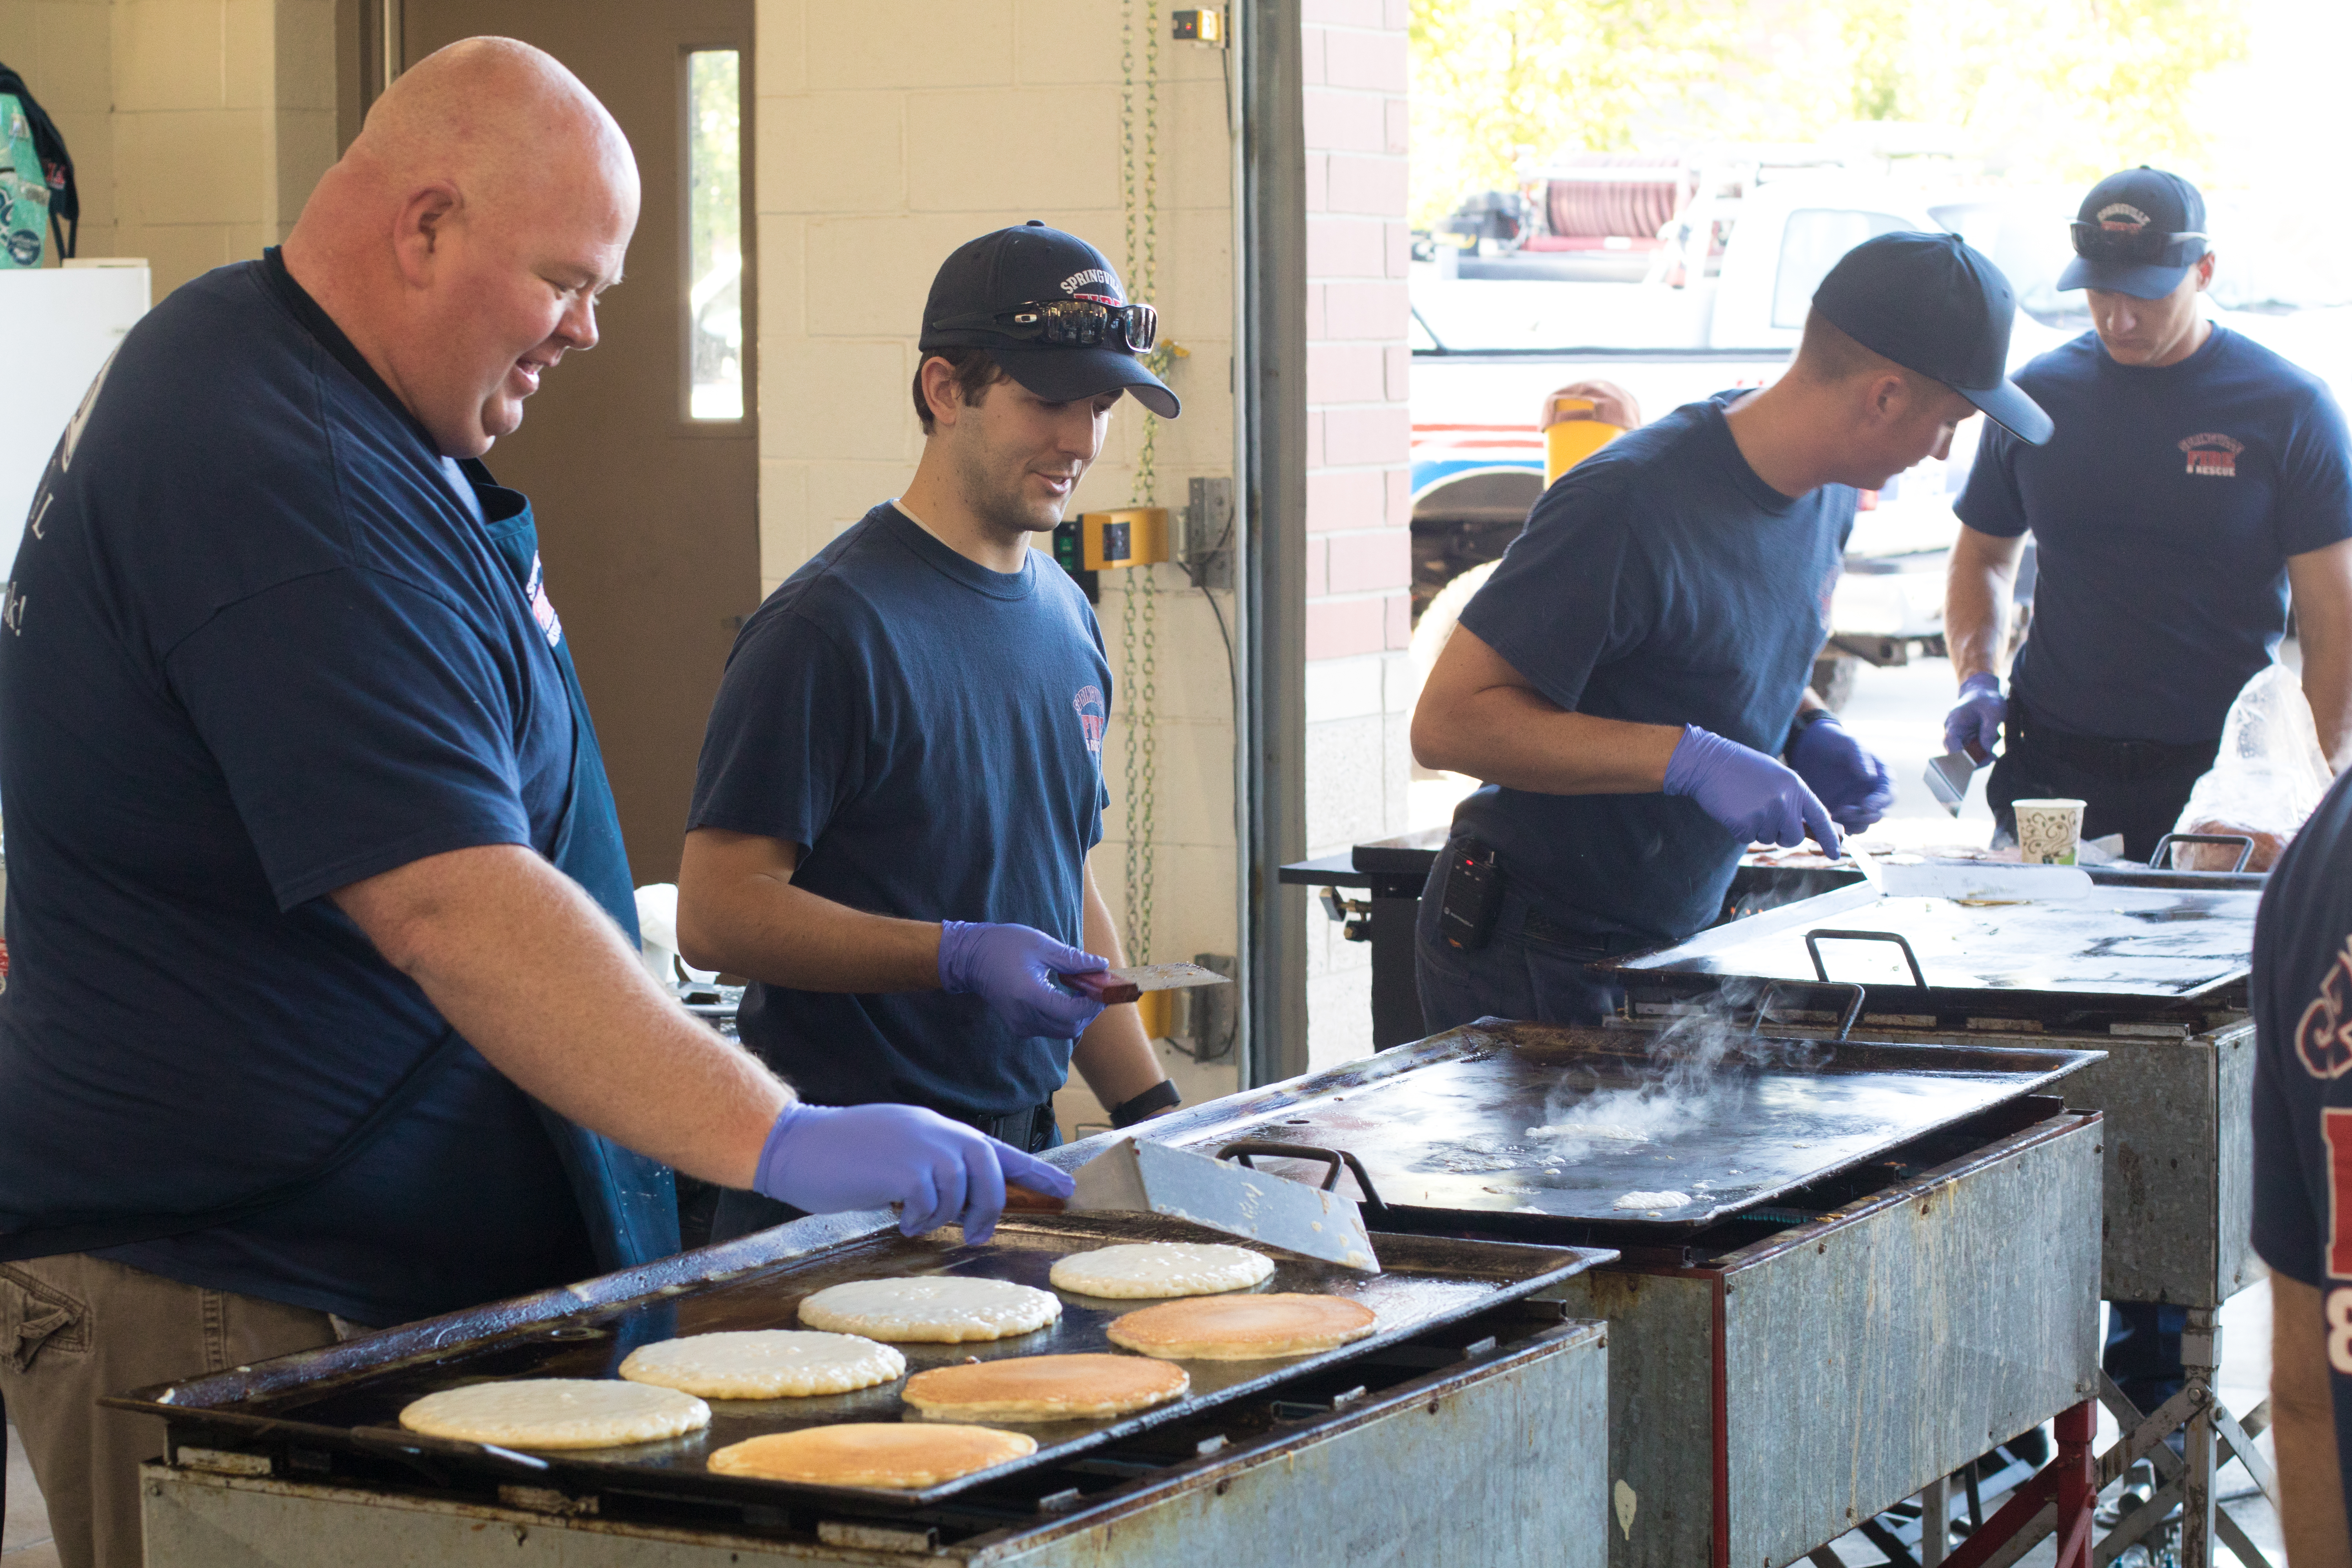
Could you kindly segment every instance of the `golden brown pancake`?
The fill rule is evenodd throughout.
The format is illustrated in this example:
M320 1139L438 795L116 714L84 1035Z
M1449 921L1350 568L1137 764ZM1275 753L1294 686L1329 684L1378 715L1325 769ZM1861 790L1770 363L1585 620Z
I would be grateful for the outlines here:
M1189 1388L1189 1376L1180 1367L1135 1356L1103 1353L1076 1353L1010 1358L934 1368L909 1378L902 1397L929 1418L1019 1421L1108 1417L1145 1408L1181 1396Z
M1291 1293L1191 1298L1168 1301L1118 1317L1108 1328L1111 1342L1147 1355L1173 1360L1253 1360L1306 1353L1332 1348L1370 1335L1376 1327L1377 1314L1356 1301L1338 1297Z
M708 1467L715 1472L811 1484L908 1489L928 1487L1035 1452L1036 1442L1024 1435L969 1426L920 1423L847 1423L762 1436L720 1448L709 1456Z

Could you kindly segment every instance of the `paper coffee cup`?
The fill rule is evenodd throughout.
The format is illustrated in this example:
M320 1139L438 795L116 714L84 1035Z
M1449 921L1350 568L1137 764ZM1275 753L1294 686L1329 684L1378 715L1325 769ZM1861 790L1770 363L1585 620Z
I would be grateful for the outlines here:
M2081 799L2050 798L2046 799L2021 799L2014 802L2017 837L2022 861L2027 864L2075 865L2085 804Z

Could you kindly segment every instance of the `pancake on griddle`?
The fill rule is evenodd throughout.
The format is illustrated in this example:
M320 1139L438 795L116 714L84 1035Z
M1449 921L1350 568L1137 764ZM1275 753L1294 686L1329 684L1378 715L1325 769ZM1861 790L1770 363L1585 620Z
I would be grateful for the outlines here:
M1143 1354L1171 1360L1255 1360L1307 1353L1335 1348L1373 1333L1378 1315L1360 1303L1341 1297L1292 1293L1270 1293L1191 1298L1163 1302L1120 1316L1108 1327L1111 1342Z
M1180 1366L1136 1356L1098 1352L1013 1357L930 1369L909 1378L901 1396L929 1418L1031 1421L1109 1417L1152 1406L1181 1396L1189 1389L1190 1378Z
M911 1489L930 1486L1034 1453L1037 1444L1024 1435L971 1426L918 1423L844 1423L762 1436L720 1448L709 1458L708 1468L718 1473L820 1485Z

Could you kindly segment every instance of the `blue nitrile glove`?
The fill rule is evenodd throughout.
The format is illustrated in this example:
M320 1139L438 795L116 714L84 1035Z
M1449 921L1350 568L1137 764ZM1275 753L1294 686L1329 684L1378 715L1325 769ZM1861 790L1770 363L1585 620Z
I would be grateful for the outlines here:
M1968 677L1961 684L1959 700L1948 710L1944 723L1947 752L1965 752L1979 764L1991 761L2007 711L1998 676L1981 670Z
M1663 790L1670 795L1686 795L1743 843L1758 841L1795 847L1809 835L1827 852L1838 854L1840 842L1828 811L1797 773L1775 759L1693 725L1686 725L1666 767Z
M1883 760L1861 746L1832 715L1822 711L1800 731L1789 757L1790 765L1828 808L1834 820L1850 834L1863 832L1878 821L1895 798L1892 773Z
M940 981L947 993L979 994L1016 1036L1075 1040L1104 1008L1098 1000L1074 994L1055 983L1055 974L1098 972L1110 967L1106 960L1066 945L1033 928L1019 924L949 921L943 921L939 960Z
M887 1103L835 1108L795 1102L782 1110L764 1143L754 1177L754 1189L770 1198L817 1215L902 1205L901 1232L915 1237L953 1221L961 1224L970 1244L987 1241L1004 1206L1007 1179L1046 1195L1067 1198L1075 1189L1068 1174L1046 1163L925 1108Z

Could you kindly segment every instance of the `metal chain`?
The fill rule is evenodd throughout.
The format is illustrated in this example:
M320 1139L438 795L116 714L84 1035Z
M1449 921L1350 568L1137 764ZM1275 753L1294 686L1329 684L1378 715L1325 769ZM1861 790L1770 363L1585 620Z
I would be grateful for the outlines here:
M1129 958L1136 963L1152 963L1156 772L1156 582L1152 566L1129 568L1122 580L1122 682L1128 694L1124 744L1126 817L1126 923ZM1124 0L1122 10L1121 171L1129 300L1151 300L1156 288L1160 0ZM1150 507L1156 500L1156 430L1158 419L1145 412L1135 479L1134 504ZM1145 35L1140 150L1137 139L1138 100L1134 34L1139 8Z

